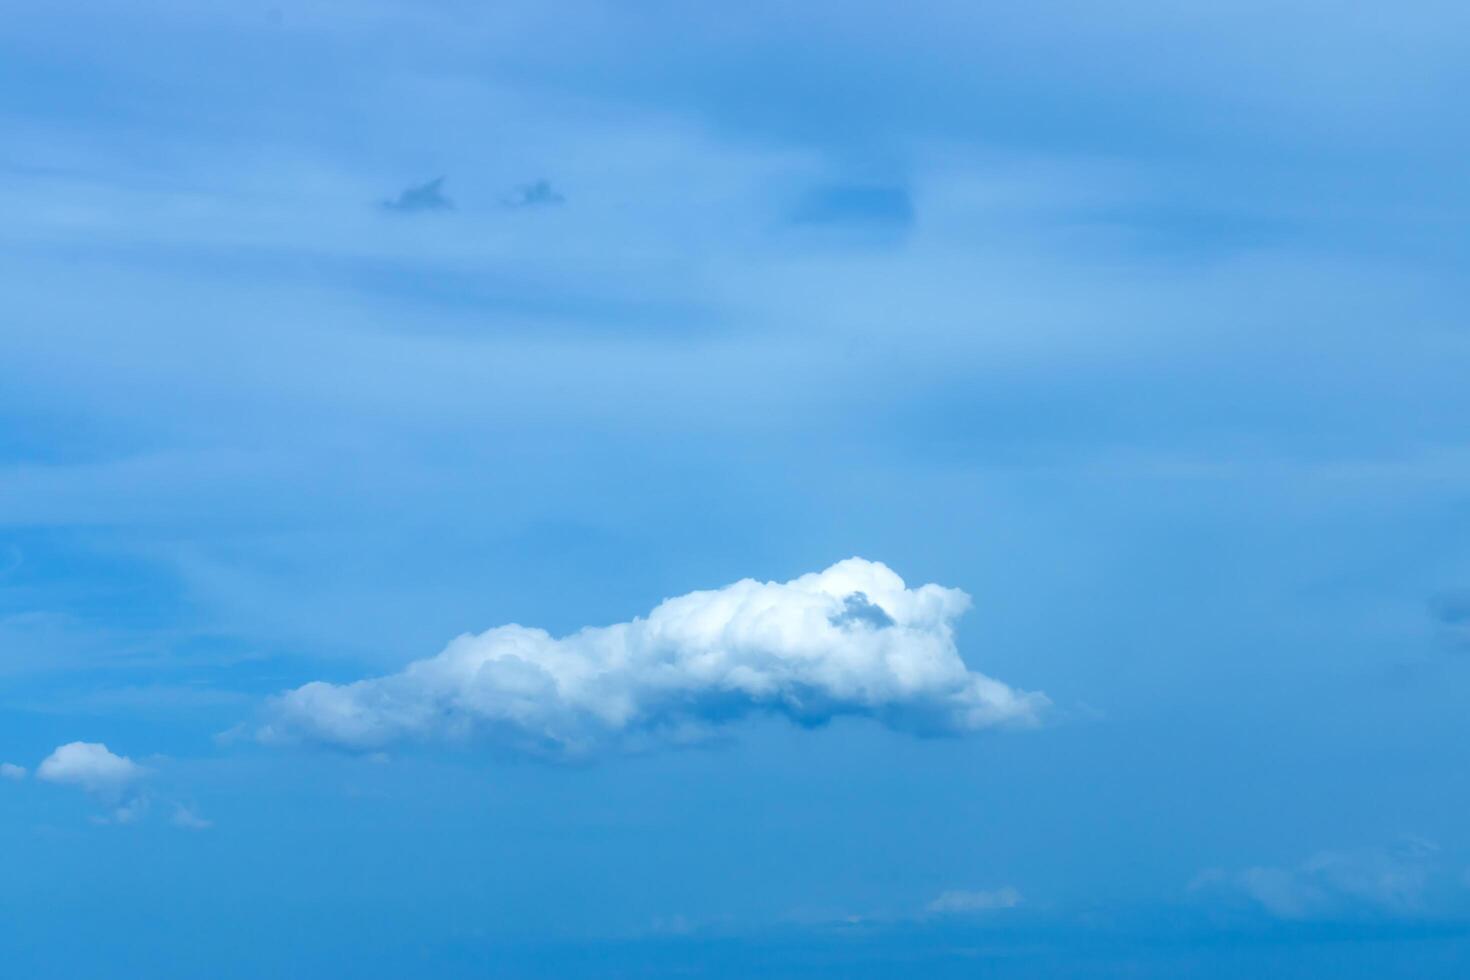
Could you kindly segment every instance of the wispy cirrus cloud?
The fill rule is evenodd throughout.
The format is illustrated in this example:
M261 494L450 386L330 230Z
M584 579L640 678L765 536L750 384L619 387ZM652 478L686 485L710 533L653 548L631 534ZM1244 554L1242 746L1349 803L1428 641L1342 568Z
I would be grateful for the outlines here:
M555 638L545 631L512 624L457 638L437 656L414 662L397 674L345 684L311 683L274 698L256 737L268 743L303 741L367 751L396 743L487 739L535 754L557 757L584 755L607 745L696 739L715 726L755 713L781 715L801 725L818 725L840 716L866 716L895 729L924 733L960 733L1035 722L1049 701L1042 694L1023 692L968 668L954 645L954 623L971 603L963 591L931 584L911 589L884 564L853 558L785 583L744 581L666 600L644 618Z

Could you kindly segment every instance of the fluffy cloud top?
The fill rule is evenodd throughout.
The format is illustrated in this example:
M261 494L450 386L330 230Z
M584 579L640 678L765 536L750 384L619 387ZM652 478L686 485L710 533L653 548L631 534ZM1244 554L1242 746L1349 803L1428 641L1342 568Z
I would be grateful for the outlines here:
M266 742L309 740L362 751L399 742L488 738L531 752L555 756L584 754L611 743L695 738L711 726L757 711L777 714L809 726L843 715L868 716L897 729L929 733L959 733L1034 722L1048 700L1041 694L1022 692L967 668L954 645L954 623L971 602L964 592L931 584L911 589L884 564L853 558L785 583L740 582L663 601L645 618L555 638L543 630L511 625L457 638L435 657L414 662L398 674L341 685L316 681L272 699L259 737Z
M49 782L76 786L103 797L118 797L148 771L128 758L111 753L102 743L73 742L59 747L40 764L36 771L37 778Z
M12 763L7 762L5 763L0 763L0 778L11 780L23 780L27 774L27 770L23 767Z

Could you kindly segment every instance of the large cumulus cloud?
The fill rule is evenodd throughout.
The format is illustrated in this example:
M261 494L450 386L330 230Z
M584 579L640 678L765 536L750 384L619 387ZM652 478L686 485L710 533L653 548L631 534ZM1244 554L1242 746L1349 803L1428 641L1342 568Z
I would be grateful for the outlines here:
M273 698L257 735L265 742L313 741L362 751L407 742L484 739L551 756L580 755L611 745L697 738L714 726L756 712L772 713L809 726L843 715L866 716L897 729L925 733L961 733L999 726L1032 724L1048 702L1042 694L1021 692L966 667L955 646L954 623L971 604L964 592L931 584L911 589L884 564L853 558L785 583L745 581L665 600L644 618L555 638L543 630L510 625L456 638L438 655L412 663L399 673L348 684L311 683Z

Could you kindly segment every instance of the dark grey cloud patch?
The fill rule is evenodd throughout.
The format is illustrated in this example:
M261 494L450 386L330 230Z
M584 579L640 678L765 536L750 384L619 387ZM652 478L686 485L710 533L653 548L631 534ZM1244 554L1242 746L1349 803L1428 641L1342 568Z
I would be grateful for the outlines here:
M384 209L400 212L413 212L439 210L454 210L454 203L442 192L445 178L441 176L423 184L406 188L395 197L381 202Z
M564 204L567 199L553 187L549 180L542 178L516 187L501 200L506 207L514 208L554 206Z

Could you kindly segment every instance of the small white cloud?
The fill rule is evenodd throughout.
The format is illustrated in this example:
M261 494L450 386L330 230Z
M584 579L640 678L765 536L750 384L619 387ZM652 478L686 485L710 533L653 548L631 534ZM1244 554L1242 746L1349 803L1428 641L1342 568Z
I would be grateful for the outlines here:
M39 765L36 771L37 778L48 782L76 786L101 797L115 799L121 797L128 788L146 775L148 770L129 759L111 752L102 743L73 742L59 747Z
M182 804L176 804L174 811L170 819L171 824L180 829L196 831L206 830L213 826L213 822L202 817L190 807Z
M24 767L11 763L7 762L5 763L0 763L0 778L16 781L25 779L27 771Z
M314 741L367 752L407 741L491 739L531 753L556 756L585 754L611 744L689 740L717 725L760 711L814 726L843 715L868 717L896 729L928 733L962 733L1001 726L1034 724L1049 701L1042 694L1022 692L967 667L956 648L953 625L971 604L965 592L932 584L912 588L882 563L853 558L785 583L747 581L666 600L644 618L556 638L542 630L509 625L457 638L436 656L412 663L398 674L346 684L315 682L273 698L257 738L267 743Z
M946 890L928 904L927 911L932 914L973 914L991 911L1014 908L1021 904L1022 898L1017 889L1008 886L993 890Z

